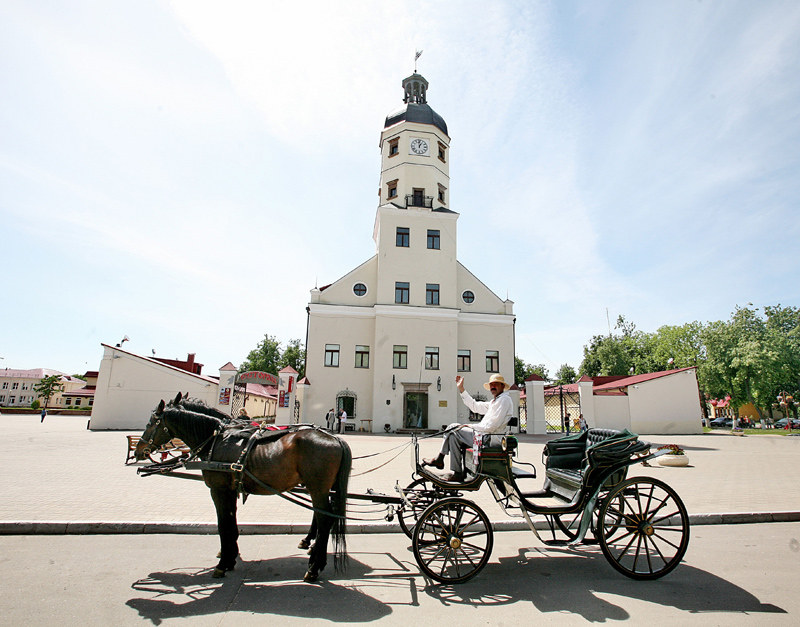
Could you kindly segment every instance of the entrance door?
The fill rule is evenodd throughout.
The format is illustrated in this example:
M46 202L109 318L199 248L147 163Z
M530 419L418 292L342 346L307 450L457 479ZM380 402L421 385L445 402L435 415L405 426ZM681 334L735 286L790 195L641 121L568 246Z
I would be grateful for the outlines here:
M406 392L404 399L404 428L417 429L427 429L428 425L428 394L421 392Z

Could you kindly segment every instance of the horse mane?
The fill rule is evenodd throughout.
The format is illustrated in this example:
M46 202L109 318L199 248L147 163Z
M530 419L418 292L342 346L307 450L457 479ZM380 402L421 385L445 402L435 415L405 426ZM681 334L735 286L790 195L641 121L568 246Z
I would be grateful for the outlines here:
M196 398L189 398L183 397L175 406L179 406L189 411L214 417L224 422L229 422L232 418L223 412L213 407L211 407L201 400Z
M188 410L182 407L166 407L163 413L165 421L169 423L178 432L176 435L191 447L200 445L217 431L221 431L224 427L223 422L219 418Z

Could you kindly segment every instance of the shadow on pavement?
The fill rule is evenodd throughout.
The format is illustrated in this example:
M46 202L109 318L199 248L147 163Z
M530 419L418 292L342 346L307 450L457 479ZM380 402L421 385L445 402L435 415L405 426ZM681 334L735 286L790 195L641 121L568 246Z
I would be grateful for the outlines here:
M616 573L599 550L583 546L580 552L550 547L546 551L536 548L521 549L516 557L500 558L500 563L491 563L473 580L457 586L429 583L421 591L444 604L465 605L476 607L530 602L542 613L567 612L579 615L588 621L627 620L632 617L625 608L610 601L608 595L662 605L691 613L721 612L744 613L787 613L783 608L761 602L748 591L708 572L683 564L664 578L652 581L637 581Z
M211 569L177 569L165 572L155 572L131 585L134 590L152 595L129 599L126 604L154 625L160 625L164 620L180 617L193 617L235 611L310 618L324 617L333 622L357 623L377 620L393 612L389 606L350 586L346 587L327 580L326 576L334 577L330 563L323 573L323 579L319 583L307 584L301 581L309 560L301 556L239 563L235 571L227 573L225 579L211 579ZM351 557L346 579L362 577L372 569Z

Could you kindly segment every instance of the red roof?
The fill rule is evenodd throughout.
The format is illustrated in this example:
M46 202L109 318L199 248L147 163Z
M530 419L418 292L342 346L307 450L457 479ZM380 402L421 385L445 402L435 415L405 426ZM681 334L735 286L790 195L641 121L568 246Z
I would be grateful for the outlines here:
M670 370L616 378L612 381L597 385L597 381L602 377L594 377L595 384L592 391L596 391L612 390L629 386L675 374L681 372L694 369L694 367L683 368Z
M286 366L278 372L281 373L291 373L298 374L298 373L295 369L290 366Z
M535 373L524 379L526 380L524 381L544 381L546 380L539 375Z

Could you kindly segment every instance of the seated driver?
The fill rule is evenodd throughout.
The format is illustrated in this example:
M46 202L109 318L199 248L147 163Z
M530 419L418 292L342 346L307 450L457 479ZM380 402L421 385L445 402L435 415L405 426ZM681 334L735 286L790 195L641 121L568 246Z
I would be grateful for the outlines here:
M444 458L449 452L451 472L443 476L446 481L463 482L465 475L463 463L462 445L473 446L474 433L493 434L503 433L513 414L513 403L506 391L510 387L499 374L493 374L488 382L484 384L484 388L490 391L493 397L490 401L476 401L464 390L464 378L456 375L457 388L465 405L473 412L485 415L478 425L471 426L455 423L448 426L439 455L433 459L423 459L423 466L431 466L438 469L444 469Z

